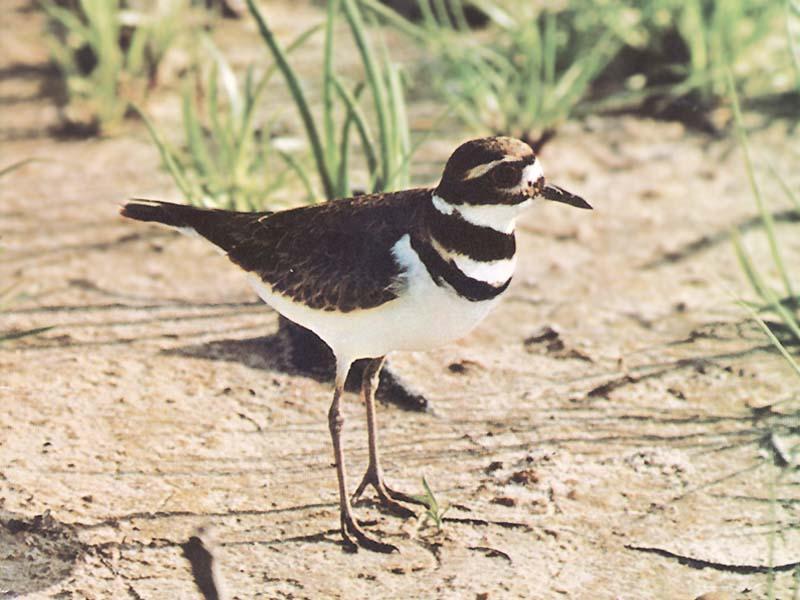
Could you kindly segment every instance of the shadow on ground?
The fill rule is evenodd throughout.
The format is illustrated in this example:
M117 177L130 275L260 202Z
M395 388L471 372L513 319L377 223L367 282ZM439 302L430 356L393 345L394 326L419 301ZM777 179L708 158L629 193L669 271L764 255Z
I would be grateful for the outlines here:
M83 547L73 527L55 520L48 511L40 515L28 517L0 509L0 597L14 597L43 590L69 577L83 551Z

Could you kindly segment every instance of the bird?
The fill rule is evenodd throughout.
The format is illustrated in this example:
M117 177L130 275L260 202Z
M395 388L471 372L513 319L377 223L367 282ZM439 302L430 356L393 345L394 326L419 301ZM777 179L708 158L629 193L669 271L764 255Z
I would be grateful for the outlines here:
M288 319L315 332L331 348L336 360L333 396L327 416L337 474L341 534L345 550L363 549L387 553L397 551L395 546L367 535L355 518L352 507L369 485L374 489L383 508L406 519L416 514L404 504L423 504L419 498L393 489L386 483L380 460L374 394L386 354L397 351L424 351L457 340L471 331L494 307L509 287L517 262L515 223L521 212L545 199L583 209L593 208L584 199L546 181L539 158L528 144L512 137L495 136L469 140L458 146L446 162L438 186L362 195L273 212L243 212L203 208L155 200L133 199L122 206L121 215L132 219L163 224L208 240L245 272L250 283L264 302ZM342 438L343 420L341 405L345 381L353 361L369 359L360 386L366 408L368 440L368 467L353 495L349 494Z

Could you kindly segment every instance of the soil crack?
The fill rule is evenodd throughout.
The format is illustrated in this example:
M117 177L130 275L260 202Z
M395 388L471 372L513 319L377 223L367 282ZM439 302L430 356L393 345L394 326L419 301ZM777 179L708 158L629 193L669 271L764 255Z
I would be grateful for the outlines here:
M763 574L771 572L786 571L790 571L800 566L800 561L771 566L765 565L732 564L695 558L679 554L662 548L641 546L626 544L624 548L634 551L653 554L667 558L677 560L680 564L695 569L701 569L710 568L715 570L741 574Z

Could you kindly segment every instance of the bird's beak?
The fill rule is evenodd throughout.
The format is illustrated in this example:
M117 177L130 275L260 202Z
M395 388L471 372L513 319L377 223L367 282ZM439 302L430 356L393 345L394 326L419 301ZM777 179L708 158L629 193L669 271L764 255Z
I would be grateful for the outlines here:
M585 209L592 209L592 206L582 198L567 191L557 186L550 184L545 184L541 190L540 195L548 200L565 203L578 208Z

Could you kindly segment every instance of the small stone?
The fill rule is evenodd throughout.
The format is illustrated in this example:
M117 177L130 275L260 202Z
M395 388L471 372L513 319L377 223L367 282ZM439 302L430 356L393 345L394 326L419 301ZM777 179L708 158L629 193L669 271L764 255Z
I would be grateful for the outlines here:
M504 496L496 497L491 500L492 503L508 507L512 507L517 505L517 501L515 498Z
M676 398L685 401L686 397L684 393L680 390L676 388L672 387L671 387L667 389L667 392Z
M482 364L476 361L468 359L463 359L456 362L451 363L448 367L449 371L456 374L463 374L475 368L483 368Z
M538 483L540 479L538 472L534 469L531 468L515 472L510 478L510 482L522 485L528 485Z
M552 342L559 339L559 332L554 328L550 326L544 326L535 332L535 333L524 340L525 346L544 342Z
M500 461L492 461L485 469L485 473L489 474L494 472L503 468L503 463Z

